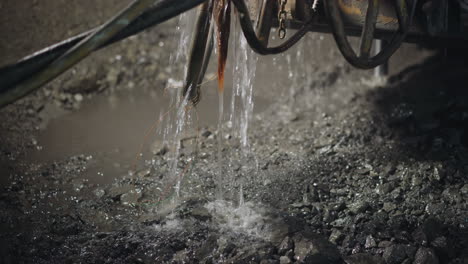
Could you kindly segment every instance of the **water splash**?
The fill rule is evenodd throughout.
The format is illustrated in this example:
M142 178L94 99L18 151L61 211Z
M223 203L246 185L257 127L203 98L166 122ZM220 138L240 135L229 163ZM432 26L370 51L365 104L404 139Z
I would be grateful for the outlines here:
M274 222L268 216L267 210L261 205L248 202L240 206L235 207L232 203L224 200L216 200L205 205L205 208L210 212L214 219L220 226L220 227L226 231L245 234L251 236L258 237L267 240L269 240L273 231L274 227L271 223Z
M244 194L243 190L243 186L241 183L240 187L239 196L239 207L241 207L245 205Z

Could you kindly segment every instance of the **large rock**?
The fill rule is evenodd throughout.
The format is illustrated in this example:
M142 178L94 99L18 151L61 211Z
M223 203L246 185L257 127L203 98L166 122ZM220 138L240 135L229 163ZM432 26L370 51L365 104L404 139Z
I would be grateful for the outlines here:
M206 200L198 198L194 198L192 197L187 199L177 207L177 213L178 217L183 218L194 218L201 221L207 221L212 219L212 215L211 214L205 206Z
M451 244L446 237L442 236L435 238L430 244L438 256L442 259L448 259L453 257L454 249L454 248Z
M203 245L195 252L195 256L198 261L200 262L212 253L217 247L217 237L213 235L206 239Z
M420 247L422 248L419 248L415 256L415 260L414 260L413 264L439 264L439 261L433 250L428 248Z
M332 233L330 234L329 241L333 243L334 244L338 244L343 240L344 236L340 230L336 229L332 229Z
M288 237L285 237L278 248L278 253L283 256L290 250L294 248L294 242L291 237L287 236Z
M365 212L369 207L371 205L366 201L358 201L353 203L349 205L348 204L348 208L353 214L357 214Z
M229 259L228 259L227 263L243 264L252 263L259 263L261 260L261 258L254 248L250 250L240 252L235 256Z
M288 264L292 263L291 259L289 257L285 256L281 256L280 259L280 264Z
M442 226L439 221L433 218L429 218L414 232L413 233L413 239L421 245L426 246L436 238L441 236L442 234Z
M326 263L328 264L343 263L339 252L336 246L324 238L316 235L310 235L306 236L298 234L293 237L295 248L295 257L297 261L305 263Z
M406 256L405 246L397 244L395 245L391 245L384 250L383 257L384 259L387 264L399 264L403 262L405 260Z
M373 236L371 235L370 235L366 237L365 246L365 248L370 249L368 248L373 248L377 246L377 244Z

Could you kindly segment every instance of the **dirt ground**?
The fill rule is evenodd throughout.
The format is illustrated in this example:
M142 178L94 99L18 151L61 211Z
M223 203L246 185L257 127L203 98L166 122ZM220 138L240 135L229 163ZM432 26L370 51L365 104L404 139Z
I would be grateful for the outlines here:
M91 29L108 19L118 11L126 6L131 1L125 0L105 0L101 1L79 0L71 0L67 1L59 0L46 1L28 0L3 0L0 4L0 36L2 36L2 41L0 41L0 66L4 66L17 60L38 50L75 35Z
M224 200L217 200L215 195L219 166L217 162L216 93L208 88L199 109L200 115L208 116L198 134L198 156L195 162L189 148L183 148L179 156L181 166L193 164L181 187L182 197L176 202L159 200L164 196L164 184L169 176L171 151L156 145L156 152L147 151L137 171L131 175L127 173L146 129L158 113L158 99L172 74L169 56L177 44L174 29L175 20L97 53L43 89L0 111L0 166L2 189L0 196L0 263L346 263L351 264L392 263L468 263L468 149L468 93L465 88L468 78L468 70L461 60L444 58L412 46L404 47L391 62L391 74L386 82L375 82L371 72L353 69L343 61L329 36L314 34L289 54L294 57L301 48L308 66L299 65L292 69L300 78L288 77L287 56L259 59L255 92L256 112L249 128L250 152L246 157L232 131L225 127L221 155L226 159L224 170L229 177ZM92 123L86 123L100 114L99 104L111 109ZM92 128L104 123L111 129L98 132ZM237 205L241 185L245 202L242 206ZM119 155L113 156L115 146L119 146ZM114 168L105 172L104 165ZM60 142L58 147L51 147L54 142ZM114 156L120 159L115 167ZM97 177L103 170L106 177Z

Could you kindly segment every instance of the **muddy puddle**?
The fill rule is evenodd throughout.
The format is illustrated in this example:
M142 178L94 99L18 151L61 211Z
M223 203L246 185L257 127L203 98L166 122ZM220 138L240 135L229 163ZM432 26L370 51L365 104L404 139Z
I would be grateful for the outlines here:
M104 94L98 94L89 99L83 101L79 109L67 112L50 104L43 109L42 117L45 121L36 137L37 147L27 153L24 162L34 164L49 164L53 162L64 160L76 155L83 155L90 161L88 166L79 177L85 179L91 184L103 185L111 183L116 179L127 175L134 167L136 157L140 151L144 155L139 159L140 165L146 159L150 159L153 154L162 148L162 135L153 131L150 137L144 138L147 132L168 109L175 110L169 106L171 101L170 96L163 88L154 86L150 89L140 89L136 87L113 92L109 95ZM258 58L256 75L253 87L253 115L257 114L262 112L273 103L284 97L294 97L293 92L294 88L310 81L311 64L304 66L304 61L318 59L312 55L318 52L305 49L306 44L296 46L289 52L280 56L268 56ZM203 128L215 129L218 121L218 103L217 84L214 73L216 69L216 56L213 55L202 90L202 99L197 107L198 127ZM224 95L224 121L228 121L232 118L231 103L233 84L233 77L234 57L227 63L226 89ZM314 36L306 41L314 41L321 36ZM323 57L330 56L329 52L319 53ZM158 124L158 128L161 132L165 128ZM299 63L291 63L300 57Z
M170 109L174 111L174 107L169 106L171 101L170 94L161 87L156 86L149 89L141 89L137 87L112 92L109 96L104 93L95 95L90 99L84 100L79 109L67 112L50 104L44 108L42 115L44 124L36 137L37 147L26 154L25 162L34 164L49 164L56 161L61 161L76 155L84 155L91 161L80 177L87 180L91 184L110 184L117 178L127 175L134 165L137 154L143 152L143 157L138 159L140 163L149 158L162 147L162 135L153 130L150 137L145 138L147 131ZM258 68L253 87L253 115L261 113L280 98L294 96L291 92L294 87L303 84L297 82L298 78L303 78L302 82L308 82L305 77L307 70L300 65L291 65L291 58L303 56L304 45L298 45L287 54L277 57L270 56L258 58ZM200 129L207 128L215 130L218 120L218 105L217 82L215 77L216 65L216 56L213 56L202 89L202 98L197 107L198 125ZM227 63L226 89L224 95L224 122L229 121L232 117L232 99L234 58ZM292 73L295 67L300 74L291 79ZM162 123L157 126L160 132L165 129ZM312 57L311 52L304 52L308 57ZM144 149L140 149L143 142ZM171 87L171 82L166 86Z
M84 171L80 178L86 179L90 184L105 184L112 183L115 179L126 175L133 167L137 153L141 152L143 156L139 161L150 158L152 154L162 147L162 135L153 131L148 138L145 138L146 133L159 119L160 115L171 109L169 105L169 97L158 92L121 91L108 96L102 94L84 102L78 111L67 113L62 113L51 119L37 135L37 148L27 153L25 161L33 163L49 164L53 162L63 160L76 155L84 155L92 161ZM200 128L214 126L218 119L218 113L214 109L213 105L217 105L218 97L215 92L205 92L203 99L197 107ZM270 102L263 98L255 98L255 112L260 112L266 108ZM227 100L231 100L229 92L225 94ZM211 88L215 91L209 84L205 91ZM1 167L7 171L6 166Z

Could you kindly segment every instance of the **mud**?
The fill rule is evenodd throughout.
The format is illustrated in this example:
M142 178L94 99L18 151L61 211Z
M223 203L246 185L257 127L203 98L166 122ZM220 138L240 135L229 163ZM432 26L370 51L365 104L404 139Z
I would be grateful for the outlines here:
M262 59L255 89L257 110L249 134L252 152L258 166L252 168L241 155L239 143L227 136L221 153L226 159L226 171L242 181L245 204L238 205L239 183L226 193L227 200L215 200L217 138L213 100L217 96L213 84L208 84L199 110L204 119L198 138L199 155L194 161L186 149L181 150L181 166L190 165L192 170L184 176L182 188L183 198L174 203L167 193L165 183L169 168L168 155L156 138L149 139L136 173L128 173L147 128L159 115L162 93L172 72L168 64L170 51L174 44L171 22L95 54L56 81L34 94L0 111L0 170L2 174L2 190L0 198L0 253L3 263L388 263L465 263L468 259L468 214L467 149L468 139L467 68L456 59L446 60L437 56L430 57L413 46L404 48L393 61L392 74L387 82L379 85L372 77L372 73L355 70L348 66L339 55L329 37L309 37L310 76L293 87L283 61L273 66L271 57ZM274 66L284 74L272 79Z

